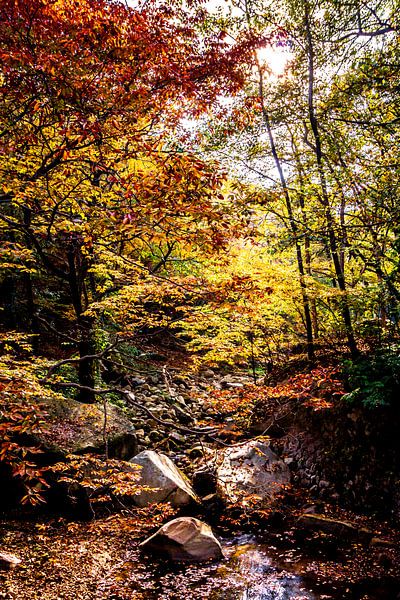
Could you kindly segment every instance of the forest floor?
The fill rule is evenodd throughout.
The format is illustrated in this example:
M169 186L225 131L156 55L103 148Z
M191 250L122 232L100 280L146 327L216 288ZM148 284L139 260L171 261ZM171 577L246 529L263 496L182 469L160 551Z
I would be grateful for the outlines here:
M167 578L164 571L160 576L159 563L141 554L137 544L154 528L155 520L150 523L133 516L115 515L88 522L74 522L61 518L41 517L0 521L0 537L2 550L14 553L23 560L18 568L0 573L0 598L7 600L133 600L163 598L170 600L208 598L207 589L211 595L213 569L210 565L185 567L177 573L173 568ZM325 536L314 536L310 539L298 541L294 519L290 527L283 529L271 528L267 540L271 547L271 553L283 568L293 572L293 561L297 563L295 572L309 582L311 586L324 592L317 598L366 599L393 600L400 597L400 554L398 550L399 534L387 524L326 506L327 515L347 520L373 529L398 546L389 548L370 548L359 543L343 544ZM157 591L162 577L163 581L162 597ZM203 587L200 596L200 583ZM224 527L225 537L228 530Z
M19 556L23 562L14 569L0 572L0 600L152 600L163 599L167 600L213 598L213 585L221 588L221 581L214 578L215 566L189 566L179 571L161 572L159 563L141 555L138 544L168 518L176 514L171 509L157 508L146 511L131 508L118 514L103 514L91 522L76 521L44 512L9 516L0 520L0 549ZM214 515L212 524L217 534L226 539L251 530L270 545L270 553L283 569L293 570L295 562L297 574L319 589L318 598L361 600L397 600L400 596L400 533L387 523L325 503L318 511L330 517L355 523L359 527L366 527L389 543L386 547L371 547L358 542L347 543L320 533L302 537L298 535L297 518L304 508L313 506L313 499L303 490L297 490L278 508L284 516L284 525L276 525L267 521L256 523L249 514L233 521L224 515ZM234 424L226 429L226 424L214 420L215 407L210 411L208 400L214 402L224 384L221 376L216 390L209 379L212 373L195 384L194 389L199 392L203 408L196 413L196 424L215 424L220 431L225 431L227 441L234 441L240 437L240 431ZM159 432L161 451L167 451L174 447L179 464L190 473L193 469L193 462L188 455L179 451L179 438L169 438L167 432ZM210 515L199 512L198 517L209 521ZM241 377L230 379L233 386ZM152 395L158 384L147 392ZM225 401L223 393L218 406ZM197 464L204 460L198 457ZM239 596L225 596L230 599Z

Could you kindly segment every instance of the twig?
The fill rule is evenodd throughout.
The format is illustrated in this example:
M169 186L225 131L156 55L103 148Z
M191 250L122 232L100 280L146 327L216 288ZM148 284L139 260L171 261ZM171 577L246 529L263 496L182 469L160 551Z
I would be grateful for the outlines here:
M43 323L47 329L59 337L60 337L67 340L68 342L76 344L78 343L78 340L75 338L59 331L52 326L47 320L40 316L36 312L35 317L38 321Z
M167 370L167 366L165 363L162 368L162 373L164 381L171 399L172 399L176 396L175 391L172 387L170 382L170 378Z

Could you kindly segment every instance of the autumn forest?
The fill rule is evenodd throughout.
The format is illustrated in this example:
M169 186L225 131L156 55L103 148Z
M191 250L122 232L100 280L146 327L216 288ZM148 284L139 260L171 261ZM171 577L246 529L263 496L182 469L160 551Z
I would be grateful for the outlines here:
M0 0L0 593L7 600L105 599L316 600L394 600L400 597L400 404L400 166L398 159L400 112L399 7L396 0L258 0Z

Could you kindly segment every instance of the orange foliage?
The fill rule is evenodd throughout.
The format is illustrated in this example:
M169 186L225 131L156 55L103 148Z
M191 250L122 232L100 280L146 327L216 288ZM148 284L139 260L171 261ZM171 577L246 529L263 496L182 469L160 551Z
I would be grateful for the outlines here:
M22 483L26 492L22 499L22 503L34 505L43 502L42 491L47 484L42 475L42 470L29 458L40 450L33 447L26 447L18 441L24 436L34 434L40 431L44 421L45 414L37 404L23 404L20 396L24 394L25 382L3 378L0 382L0 397L2 401L2 406L0 410L0 461L9 466L13 476L19 479Z
M208 401L208 405L219 419L233 418L236 426L240 429L245 429L256 405L268 404L269 399L280 400L284 402L297 402L316 410L326 409L332 407L335 401L339 399L344 395L345 391L338 367L318 367L307 373L300 373L274 386L267 386L247 385L241 388L233 390L216 390Z

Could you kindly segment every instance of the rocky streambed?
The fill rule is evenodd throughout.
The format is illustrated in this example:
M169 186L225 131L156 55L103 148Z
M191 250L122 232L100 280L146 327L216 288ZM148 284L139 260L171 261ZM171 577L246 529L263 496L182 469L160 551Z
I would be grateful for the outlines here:
M340 569L338 565L336 576L322 578L316 569L315 554L305 551L301 547L285 542L284 535L273 544L261 536L245 534L222 541L225 559L207 567L196 568L190 567L171 568L166 565L158 565L150 576L152 583L152 590L142 589L143 598L150 600L162 599L177 600L181 598L183 589L186 600L205 598L211 600L348 600L392 600L399 598L400 588L395 583L387 580L384 576L377 580L354 581L340 575ZM324 562L319 555L319 563Z
M75 597L82 600L167 600L207 598L211 600L398 600L400 596L400 561L398 532L385 523L345 511L327 495L315 491L290 486L301 468L301 456L292 458L284 437L270 440L262 437L220 447L188 434L124 413L112 406L106 409L107 421L99 407L83 407L68 399L61 415L55 413L49 433L41 442L52 458L71 453L77 456L108 450L117 460L113 467L128 475L140 466L140 493L122 485L118 486L99 511L93 509L93 501L108 488L103 486L104 467L86 460L82 478L66 481L66 472L62 472L56 500L65 499L69 517L33 515L25 520L0 522L0 597L9 600L51 600ZM207 397L208 383L200 382L192 390L186 381L177 377L173 386L168 380L137 383L136 397L162 421L174 420L184 428L215 422L197 393ZM19 562L1 564L1 552L15 554ZM242 382L220 380L220 388L243 387ZM172 508L152 509L153 503L171 503ZM77 522L83 513L92 519L89 523ZM107 426L108 440L106 444L103 425ZM225 419L224 428L229 432L229 419ZM289 429L287 436L290 441L294 437ZM178 466L190 476L189 480Z
M0 546L3 552L17 555L18 562L6 564L11 555L0 556L0 597L9 600L48 600L76 598L82 600L199 600L397 600L400 596L400 558L398 533L386 524L338 510L335 515L333 506L311 504L306 498L289 496L280 502L277 484L288 471L263 441L253 440L226 450L217 477L217 494L224 494L225 508L214 514L207 506L207 497L201 501L171 460L152 451L141 452L134 460L134 464L142 464L144 487L135 504L118 514L103 515L87 523L35 515L24 520L0 522ZM263 506L272 500L271 511L257 510L257 504L247 507L247 495L239 508L242 490L253 492L256 481L265 494ZM155 509L147 495L161 494L163 500L165 491L175 506L168 512L162 503ZM246 522L252 517L251 534ZM182 516L182 512L198 516ZM271 476L277 471L276 482ZM254 514L260 519L257 526Z
M400 592L400 585L396 575L397 566L388 564L391 554L386 552L386 562L382 562L381 550L329 538L304 540L293 528L271 529L251 533L231 535L217 527L213 530L221 543L223 556L214 561L205 563L174 563L144 554L139 547L142 534L136 535L131 517L111 517L88 523L73 523L62 520L9 521L0 523L0 538L3 547L18 553L22 560L19 566L7 571L0 571L0 598L7 600L69 600L73 598L82 600L232 600L398 600Z

